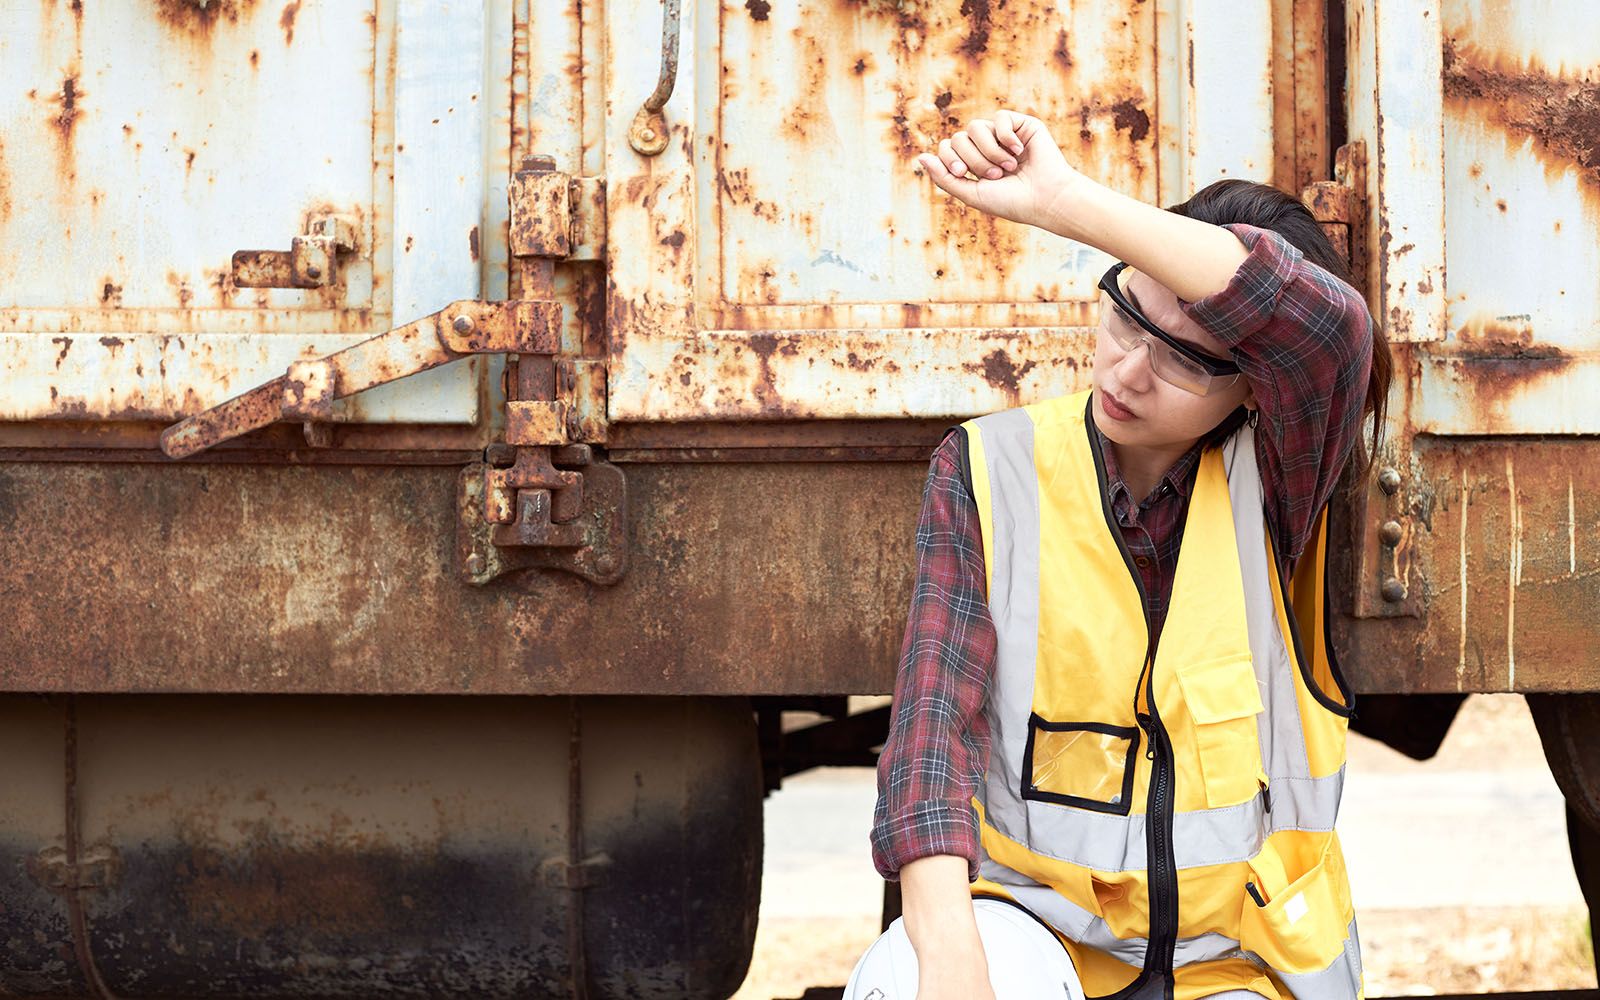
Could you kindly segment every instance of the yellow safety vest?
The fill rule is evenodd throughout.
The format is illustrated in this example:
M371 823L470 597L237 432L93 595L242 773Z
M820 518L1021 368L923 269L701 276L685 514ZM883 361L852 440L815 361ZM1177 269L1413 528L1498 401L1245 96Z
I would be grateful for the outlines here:
M1200 459L1164 630L1152 649L1141 581L1110 515L1103 460L1093 439L1086 392L967 421L968 471L980 518L990 608L998 638L997 661L987 711L993 745L975 802L981 827L980 876L973 893L1008 898L1041 918L1065 941L1089 995L1190 1000L1231 989L1251 989L1275 1000L1352 1000L1363 996L1358 936L1339 840L1333 830L1343 782L1349 697L1318 628L1312 656L1304 655L1266 525L1252 428L1246 426ZM1321 602L1322 531L1317 547L1301 558L1303 609Z

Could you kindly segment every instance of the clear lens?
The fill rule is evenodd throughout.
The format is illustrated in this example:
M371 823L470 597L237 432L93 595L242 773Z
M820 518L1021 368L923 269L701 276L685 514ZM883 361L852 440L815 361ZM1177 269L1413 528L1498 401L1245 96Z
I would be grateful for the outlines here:
M1142 343L1148 347L1148 361L1157 377L1177 387L1198 395L1207 395L1214 378L1205 369L1139 327L1136 322L1114 303L1108 294L1102 291L1100 300L1101 314L1101 326L1124 352L1132 352Z
M1199 395L1206 395L1212 380L1210 373L1169 346L1158 342L1151 338L1150 362L1157 376L1178 387Z

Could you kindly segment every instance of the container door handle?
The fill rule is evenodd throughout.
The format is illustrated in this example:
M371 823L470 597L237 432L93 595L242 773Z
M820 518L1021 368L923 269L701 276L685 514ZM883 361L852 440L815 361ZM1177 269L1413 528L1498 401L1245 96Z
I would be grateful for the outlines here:
M664 0L661 51L661 68L656 88L637 113L629 131L629 140L633 149L645 157L660 154L667 146L668 127L662 110L673 92L678 65L679 51L681 0Z

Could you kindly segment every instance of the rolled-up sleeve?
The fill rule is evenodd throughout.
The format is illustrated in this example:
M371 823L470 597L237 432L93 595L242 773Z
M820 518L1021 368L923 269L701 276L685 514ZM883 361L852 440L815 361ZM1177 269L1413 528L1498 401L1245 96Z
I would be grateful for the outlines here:
M1227 345L1251 385L1260 413L1257 447L1272 525L1285 562L1292 563L1306 547L1318 513L1329 499L1361 430L1364 403L1372 362L1373 322L1363 299L1354 288L1311 260L1276 232L1241 224L1225 226L1243 242L1249 254L1224 290L1182 307L1192 319Z
M983 709L994 664L997 637L988 608L983 557L976 507L961 470L960 432L953 432L941 443L930 464L916 536L917 575L897 673L890 733L878 762L878 796L871 835L873 862L885 879L896 880L903 865L922 857L944 854L967 858L970 879L977 876L978 829L971 799L986 765L990 735Z

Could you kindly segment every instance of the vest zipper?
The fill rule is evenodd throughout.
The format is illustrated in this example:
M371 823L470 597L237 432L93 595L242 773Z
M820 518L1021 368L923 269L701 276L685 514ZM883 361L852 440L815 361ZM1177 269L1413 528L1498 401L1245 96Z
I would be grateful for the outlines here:
M1147 757L1152 760L1151 780L1147 796L1147 875L1151 916L1144 975L1155 974L1162 976L1164 1000L1173 999L1173 971L1178 919L1178 888L1173 840L1174 790L1174 762L1171 744L1156 707L1153 678L1156 646L1147 593L1109 505L1104 460L1093 428L1092 394L1085 412L1085 428L1095 466L1103 516L1137 590L1146 628L1147 642L1146 656L1134 694L1134 714L1146 731L1149 745ZM1147 713L1139 713L1138 688L1145 688Z

